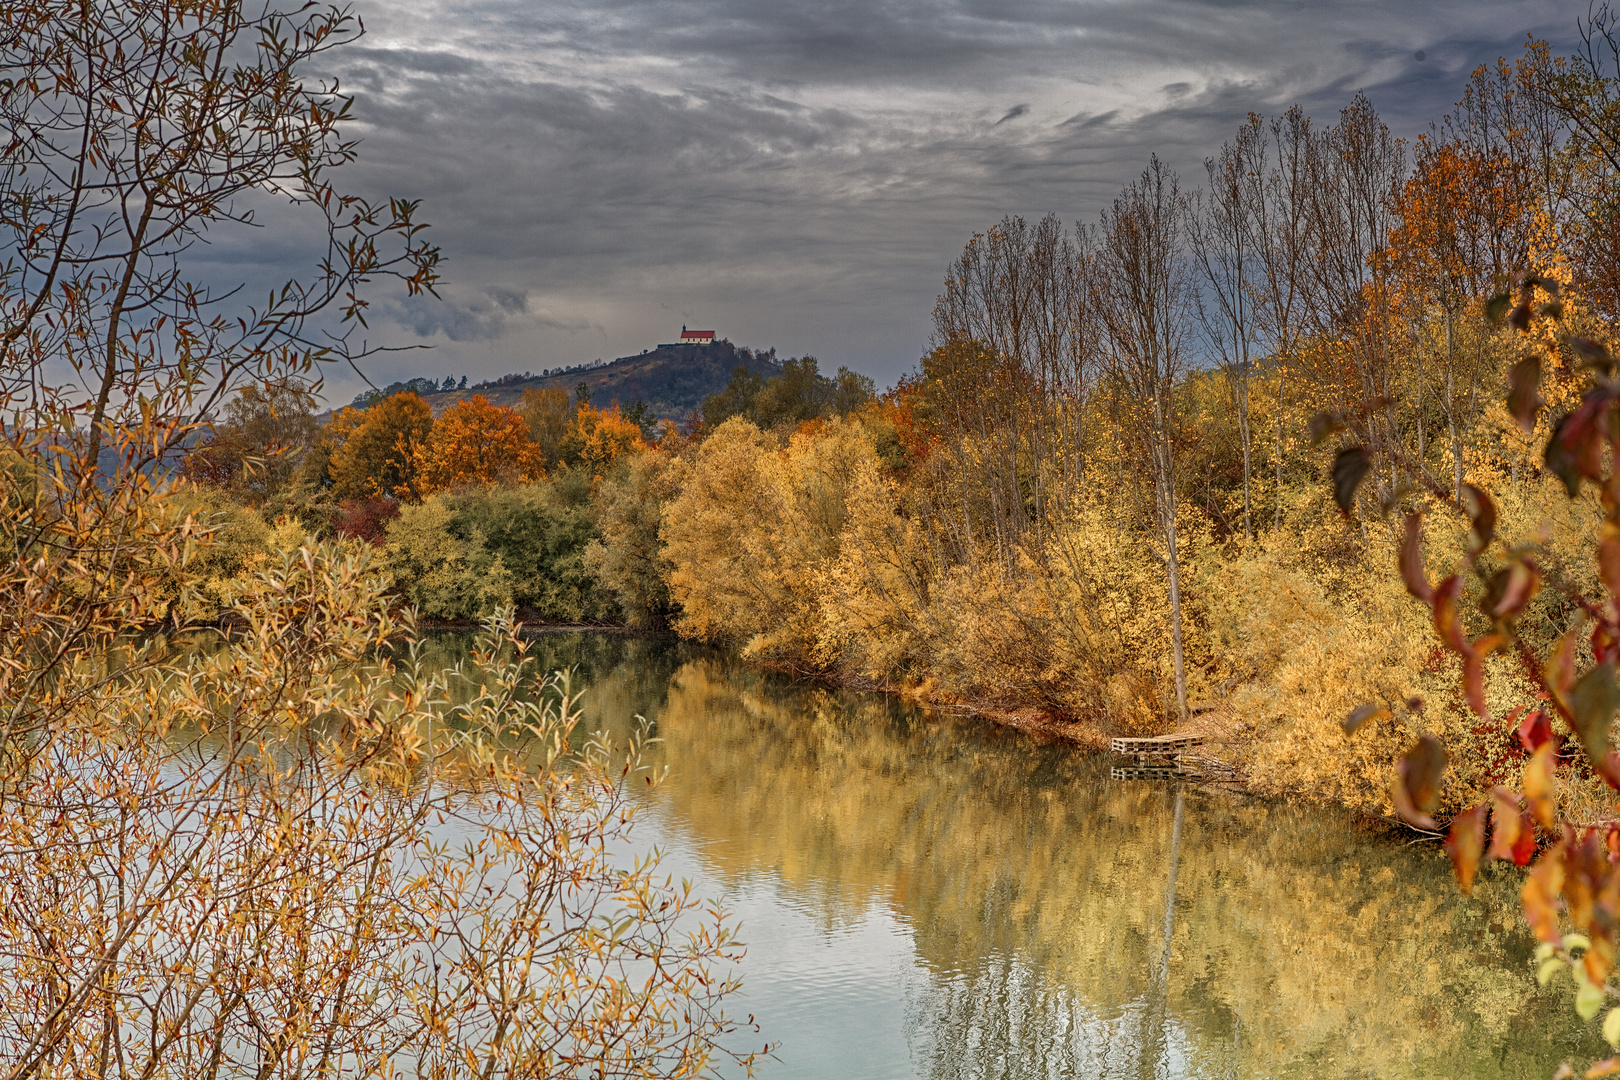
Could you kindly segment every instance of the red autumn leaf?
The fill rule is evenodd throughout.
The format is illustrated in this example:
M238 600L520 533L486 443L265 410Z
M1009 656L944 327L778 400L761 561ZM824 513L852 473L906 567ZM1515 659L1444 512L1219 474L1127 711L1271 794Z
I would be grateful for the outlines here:
M1583 367L1593 367L1606 371L1612 370L1613 361L1606 347L1594 339L1578 336L1573 336L1568 339L1569 345L1579 358Z
M1575 683L1568 696L1571 723L1591 763L1602 772L1609 751L1609 727L1620 705L1620 682L1613 662L1596 664Z
M1512 859L1521 834L1529 824L1524 817L1519 794L1499 786L1493 789L1491 800L1492 833L1487 858L1492 859Z
M1470 896L1485 842L1486 805L1482 803L1454 818L1444 846L1452 861L1454 872L1462 892Z
M1517 737L1526 751L1533 753L1553 738L1553 730L1549 716L1542 709L1536 709L1529 712L1519 724L1517 730Z
M1581 636L1582 626L1578 623L1561 637L1546 661L1543 671L1545 682L1555 701L1566 708L1568 696L1576 681L1577 651Z
M1540 360L1534 357L1516 362L1510 370L1509 379L1510 390L1507 402L1508 412L1517 422L1527 436L1533 431L1536 416L1544 403L1538 392L1541 375Z
M1563 889L1564 877L1562 844L1547 850L1528 876L1521 892L1521 902L1527 921L1540 939L1558 945L1563 940L1559 925L1557 900Z
M1611 597L1620 599L1620 541L1606 536L1598 544L1598 565L1601 578Z
M1590 639L1595 659L1599 663L1614 663L1620 660L1620 639L1616 635L1615 629L1606 623L1600 622L1594 625Z
M1539 590L1541 579L1538 567L1529 559L1518 559L1493 578L1488 612L1494 620L1503 621L1516 618Z
M1514 864L1522 867L1529 865L1535 853L1536 847L1536 838L1532 820L1522 811L1520 816L1521 828L1512 848L1511 855Z
M1469 549L1469 556L1472 560L1489 545L1494 537L1498 515L1494 502L1488 493L1471 483L1462 487L1462 502L1469 515L1473 535Z
M1457 601L1462 582L1456 574L1443 580L1434 591L1433 604L1433 620L1436 631L1442 640L1457 653L1466 656L1470 650L1457 611Z
M1436 825L1431 815L1439 803L1441 783L1446 766L1446 753L1438 738L1425 734L1397 762L1396 778L1391 793L1396 810L1403 819L1416 827L1431 830L1435 829Z
M1356 445L1342 450L1336 455L1332 470L1335 500L1345 518L1349 516L1355 500L1356 490L1371 468L1371 459L1366 446Z
M1571 498L1578 494L1581 478L1600 482L1602 478L1603 431L1605 418L1612 401L1607 392L1594 389L1577 409L1560 420L1544 451L1544 459L1549 469L1563 481Z
M1467 701L1476 714L1482 718L1489 719L1484 693L1484 659L1506 641L1500 634L1488 634L1467 645L1464 655L1464 688Z
M1427 580L1421 553L1421 516L1415 513L1406 515L1405 532L1399 556L1399 566L1403 580L1411 595L1427 604L1433 604L1434 590Z
M1367 703L1356 707L1341 722L1341 726L1347 736L1351 735L1363 725L1372 720L1388 718L1391 714L1388 708L1380 704Z

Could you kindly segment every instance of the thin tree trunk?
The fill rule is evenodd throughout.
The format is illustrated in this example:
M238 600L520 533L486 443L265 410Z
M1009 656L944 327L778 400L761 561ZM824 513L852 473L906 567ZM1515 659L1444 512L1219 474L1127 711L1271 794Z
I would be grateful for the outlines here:
M1155 434L1155 476L1161 523L1166 545L1168 587L1171 612L1171 630L1176 698L1179 720L1184 723L1188 719L1183 631L1180 588L1175 499L1171 453L1168 436L1164 429L1162 404L1155 402L1155 408L1158 430Z
M1451 314L1448 309L1446 316L1447 355L1446 400L1449 433L1453 456L1454 496L1460 499L1460 495L1464 472L1462 450L1456 417L1455 402L1455 388L1454 353Z
M1276 447L1274 464L1275 476L1275 489L1274 528L1281 526L1283 510L1283 466L1285 445L1284 440L1284 407L1285 371L1282 360L1278 360L1278 377L1276 401Z
M1416 395L1417 407L1417 439L1418 461L1426 473L1426 415L1424 401L1425 380L1424 361L1424 351L1420 334L1417 339L1417 391Z
M1245 369L1240 378L1238 385L1240 389L1239 414L1239 423L1243 465L1243 513L1244 533L1246 541L1253 541L1251 487L1251 474L1252 444L1249 411L1249 377L1245 360Z

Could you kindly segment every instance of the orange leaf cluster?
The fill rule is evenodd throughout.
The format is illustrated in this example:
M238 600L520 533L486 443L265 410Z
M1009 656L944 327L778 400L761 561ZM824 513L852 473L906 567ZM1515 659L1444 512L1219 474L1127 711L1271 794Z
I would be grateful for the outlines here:
M446 409L433 425L428 437L416 456L422 494L466 486L487 486L503 482L528 482L544 477L544 464L539 448L531 441L527 420L514 409L493 404L479 394Z
M628 454L644 452L649 449L638 424L621 414L617 403L603 410L587 404L580 405L571 422L569 433L563 444L565 456L571 461L590 471L593 476L600 476L612 463Z

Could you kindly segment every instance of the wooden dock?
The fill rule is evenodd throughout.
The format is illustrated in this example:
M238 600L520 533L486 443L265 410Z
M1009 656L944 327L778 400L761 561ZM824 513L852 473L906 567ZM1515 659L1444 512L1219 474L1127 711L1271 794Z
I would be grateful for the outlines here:
M1152 759L1173 759L1203 745L1205 736L1194 733L1173 733L1159 736L1136 738L1113 738L1110 743L1110 749L1113 753L1134 757L1140 762Z
M1192 779L1199 779L1201 774L1194 770L1185 769L1177 765L1139 765L1135 766L1113 766L1110 771L1110 780L1115 781L1158 781Z

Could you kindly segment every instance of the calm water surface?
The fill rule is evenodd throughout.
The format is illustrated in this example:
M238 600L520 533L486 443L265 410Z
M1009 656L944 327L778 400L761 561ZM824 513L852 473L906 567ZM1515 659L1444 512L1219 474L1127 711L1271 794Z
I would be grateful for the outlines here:
M1149 784L1109 782L1108 762L876 696L824 690L753 670L720 653L665 640L593 635L547 635L536 645L548 666L578 665L587 724L626 733L637 713L652 720L669 780L652 795L638 826L639 843L663 849L666 869L722 901L741 920L748 949L736 1014L754 1014L778 1053L759 1072L766 1080L809 1078L1260 1077L1548 1077L1564 1057L1593 1058L1604 1050L1593 1029L1574 1018L1569 985L1536 990L1513 870L1486 871L1473 899L1458 896L1443 856L1349 830L1342 815L1242 802ZM432 644L448 663L466 642L448 634Z

